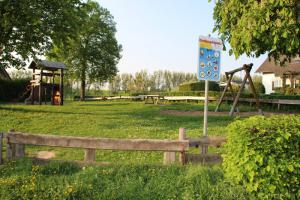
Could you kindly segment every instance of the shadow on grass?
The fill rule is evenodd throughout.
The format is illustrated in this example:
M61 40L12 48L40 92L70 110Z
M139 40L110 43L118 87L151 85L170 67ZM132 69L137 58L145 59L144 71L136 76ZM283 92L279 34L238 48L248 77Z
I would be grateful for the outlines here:
M39 113L54 114L58 114L75 115L93 115L97 116L99 115L98 113L86 112L82 113L74 112L58 111L41 110L23 108L19 108L5 107L0 106L0 110L13 111L13 112L30 113Z

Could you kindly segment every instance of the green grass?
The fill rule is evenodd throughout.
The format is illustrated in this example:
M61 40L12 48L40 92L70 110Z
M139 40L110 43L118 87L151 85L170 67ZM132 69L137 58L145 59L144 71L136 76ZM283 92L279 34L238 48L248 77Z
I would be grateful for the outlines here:
M115 165L108 167L92 167L80 168L68 163L61 163L53 162L47 165L36 165L29 160L25 159L9 163L0 168L0 199L4 200L13 199L85 199L89 200L94 199L149 199L153 200L170 199L209 199L213 200L224 199L222 200L230 199L234 200L239 199L247 199L247 196L242 188L238 186L234 186L224 181L223 172L219 167L209 168L198 166L190 166L182 167L174 165L170 166L136 165Z
M10 162L0 167L0 199L243 199L247 197L242 188L230 185L224 178L221 166L216 166L212 168L189 165L183 167L176 164L171 166L162 166L163 152L143 152L97 151L96 161L104 161L111 162L111 166L101 167L88 167L83 169L67 163L50 162L50 164L39 166L27 159ZM113 102L68 102L63 106L56 106L44 105L40 106L3 104L0 105L0 130L7 131L12 128L17 131L38 134L47 134L92 137L121 138L177 139L178 139L178 129L182 127L187 128L187 137L200 137L202 133L203 116L177 116L161 115L160 110L203 110L203 104L186 103L161 105L162 106L145 104L143 102L115 101ZM84 155L83 149L76 149L26 146L26 157L34 156L39 150L46 150L55 152L57 160L82 160ZM226 116L209 116L209 135L225 135L224 128L235 118ZM214 110L214 104L210 104L209 110ZM228 106L224 105L221 109L229 110ZM199 152L198 148L189 151Z
M22 105L0 104L0 130L5 131L12 129L22 132L41 134L102 137L111 138L133 138L156 139L178 139L178 129L182 127L186 128L188 137L198 137L202 135L203 116L176 116L162 115L159 111L168 109L191 110L203 109L203 105L199 104L172 104L161 106L145 104L142 102L118 101L114 102L66 102L65 106L35 105ZM161 163L162 157L162 153L152 152L125 152L97 151L96 160L123 163ZM70 149L47 147L28 147L26 150L29 155L33 155L38 150L50 150L56 152L56 159L73 160L83 160L83 149ZM235 118L224 116L212 116L208 118L209 124L209 135L224 135L224 128Z

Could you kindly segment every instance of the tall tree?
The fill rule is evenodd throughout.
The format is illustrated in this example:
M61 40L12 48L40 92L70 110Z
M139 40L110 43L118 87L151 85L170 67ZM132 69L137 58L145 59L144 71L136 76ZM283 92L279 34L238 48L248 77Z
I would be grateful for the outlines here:
M121 87L121 76L119 75L117 75L109 81L109 89L112 94L116 94L120 91Z
M280 55L286 55L284 61L300 54L300 0L218 0L214 9L215 31L218 31L222 39L230 43L231 47L230 54L234 53L236 57L245 54L249 56L258 56L267 52L277 60L280 60Z
M73 31L77 29L78 8L81 6L80 0L0 0L0 66L5 68L10 66L18 68L25 66L25 62L24 61L30 58L35 58L39 55L43 55L51 46L52 42L60 42L64 43L68 37L73 37Z
M114 20L113 22L113 17L108 10L102 7L97 3L92 1L88 1L81 9L80 27L76 33L77 37L74 39L70 37L68 47L64 46L60 43L55 43L55 47L49 52L48 56L59 60L63 60L68 66L68 71L69 75L80 80L81 82L80 100L85 100L85 92L87 79L91 83L95 81L99 81L102 82L110 79L117 74L117 68L116 66L121 56L120 54L121 48L115 37L116 30Z
M121 73L121 81L122 79L121 84L121 86L123 91L128 92L129 88L130 88L130 84L132 80L132 75L127 73L123 73L122 75Z

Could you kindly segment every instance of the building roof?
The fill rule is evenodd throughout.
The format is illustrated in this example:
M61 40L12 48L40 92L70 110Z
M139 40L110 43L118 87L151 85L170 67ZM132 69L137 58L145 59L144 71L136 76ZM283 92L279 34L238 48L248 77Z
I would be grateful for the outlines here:
M39 60L35 61L32 61L30 65L29 64L29 69L44 69L53 71L54 69L54 71L60 69L64 69L62 70L66 69L66 67L64 63L60 62L56 62L44 60Z
M292 73L299 74L300 72L300 57L297 57L293 59L289 63L288 61L282 66L280 66L280 64L275 62L274 58L270 58L272 59L270 61L268 57L264 62L256 71L256 72L263 73L274 73L277 75L281 75L287 73Z
M0 68L0 78L5 79L11 80L10 76L9 75L5 69L1 67Z

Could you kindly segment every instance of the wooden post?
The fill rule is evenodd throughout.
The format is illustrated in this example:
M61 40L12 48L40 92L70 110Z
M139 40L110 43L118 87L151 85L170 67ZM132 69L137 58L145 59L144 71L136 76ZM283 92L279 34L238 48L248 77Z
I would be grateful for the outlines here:
M229 114L229 116L233 116L234 111L238 103L239 98L241 94L242 93L245 86L247 80L247 76L245 76L242 83L240 88L235 98Z
M55 92L54 88L55 74L53 70L52 72L52 85L51 100L51 105L54 105L54 100Z
M34 92L35 88L35 84L38 82L30 83L33 85L31 86L32 88L31 94L32 92L31 101L32 106L34 103L35 90ZM33 74L32 78L35 82L36 81L35 74L35 69L33 69Z
M11 143L10 144L9 137L7 137L6 151L7 155L7 157L6 155L7 160L11 160L15 159L16 151L16 149L15 144ZM8 134L11 132L15 132L15 130L13 129L11 129Z
M2 140L3 142L3 133L0 133L0 166L3 162L2 151L3 144Z
M173 164L171 163L175 162L176 158L176 153L174 152L164 152L164 158L163 163L164 165Z
M226 74L227 84L224 89L221 96L219 101L215 110L215 112L218 112L219 108L221 105L224 98L225 94L228 89L228 87L232 90L231 82L233 75L234 74L228 75L227 71L225 74L225 76Z
M183 151L179 153L179 161L183 166L186 162L186 153L187 152ZM179 128L179 138L180 142L182 140L186 140L186 133L184 128Z
M43 69L41 69L40 72L39 88L39 105L43 104L42 103L42 86L43 85L42 81L43 83L42 79Z
M250 69L247 69L246 71L246 75L248 78L249 83L250 87L251 90L253 94L256 101L256 106L258 110L259 113L262 114L262 109L261 111L260 105L259 98L256 92L252 79L250 74L251 68L252 67L250 64Z
M16 158L20 158L25 157L25 145L23 144L15 144L15 156Z
M64 99L63 86L64 82L63 84L64 73L62 68L61 70L60 79L60 105L63 105L64 101L63 103Z
M85 153L84 160L86 162L91 162L95 161L95 151L96 153L95 149L85 149Z

